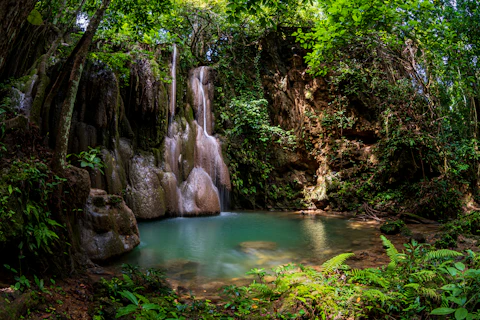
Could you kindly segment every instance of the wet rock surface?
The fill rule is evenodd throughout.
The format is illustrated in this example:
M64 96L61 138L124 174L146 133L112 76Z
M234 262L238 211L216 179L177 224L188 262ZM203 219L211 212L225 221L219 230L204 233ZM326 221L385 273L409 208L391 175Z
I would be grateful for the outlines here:
M277 243L270 241L244 241L246 242L241 242L239 246L240 246L241 250L248 253L249 251L254 250L273 250L277 249Z
M162 187L159 175L160 171L155 165L153 156L147 156L135 155L130 164L130 172L129 176L130 184L127 188L127 201L135 213L136 217L143 219L151 219L161 217L165 215L166 202L164 189Z
M127 88L123 88L122 80L102 65L88 65L80 85L78 98L75 105L69 149L69 153L78 154L92 147L102 146L101 155L104 165L104 175L97 170L90 170L92 187L106 190L110 194L125 194L127 203L138 219L153 219L171 216L216 214L220 212L223 195L231 189L228 169L223 160L219 140L214 135L212 106L214 90L212 70L207 67L200 67L191 71L185 89L180 82L176 94L168 93L168 85L157 79L154 71L156 62L143 59L132 65L131 70L132 79ZM186 91L190 99L183 99ZM176 89L176 83L172 84L172 90ZM169 118L168 106L172 107Z
M89 258L96 261L108 259L130 251L140 243L139 233L137 223L134 214L126 205L121 197L114 195L108 195L105 190L95 189L91 189L83 215L79 217L81 243Z

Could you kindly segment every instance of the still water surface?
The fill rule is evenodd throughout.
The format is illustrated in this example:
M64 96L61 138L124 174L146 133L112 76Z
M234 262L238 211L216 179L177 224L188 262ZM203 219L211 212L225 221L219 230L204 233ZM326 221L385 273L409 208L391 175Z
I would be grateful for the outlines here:
M153 267L166 269L168 276L178 280L201 279L208 281L240 277L253 268L269 268L287 263L320 264L327 259L337 254L370 247L373 241L377 241L373 235L374 229L363 224L342 219L318 216L303 216L295 213L275 212L223 212L219 216L190 218L177 218L139 223L141 244L130 253L120 259L117 263L128 263L147 268Z

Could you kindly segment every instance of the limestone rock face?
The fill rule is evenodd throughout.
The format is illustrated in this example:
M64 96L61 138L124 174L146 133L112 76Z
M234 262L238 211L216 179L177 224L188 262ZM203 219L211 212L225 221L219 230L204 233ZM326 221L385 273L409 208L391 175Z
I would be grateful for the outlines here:
M105 190L97 189L91 189L83 215L79 219L81 243L90 259L95 260L105 260L122 254L130 251L140 243L139 233L137 223L134 214L126 205L121 197L114 195L108 195Z
M127 200L138 218L147 219L159 218L165 215L166 208L165 201L165 192L162 186L161 181L160 171L155 165L153 156L145 156L135 155L130 163L130 172L129 174L130 184L127 188Z
M352 203L353 199L335 196L338 185L337 181L344 181L361 177L363 168L374 165L377 160L374 151L375 145L380 138L380 120L373 104L366 103L368 99L359 99L352 96L342 107L332 102L340 93L335 91L335 86L325 78L310 76L303 58L307 52L291 37L284 38L281 32L273 32L262 40L262 52L260 63L263 67L260 70L265 96L269 103L269 115L273 123L285 130L291 130L297 137L297 145L295 151L276 147L273 163L275 169L271 174L270 179L274 179L277 186L287 185L294 186L310 209L322 209L330 205L340 210L347 210L342 203ZM332 203L336 197L344 200ZM279 203L273 205L279 208Z
M67 200L73 208L82 208L88 198L91 187L91 184L89 175L87 170L72 166L71 166L66 169L65 175L68 181L71 190L75 190L75 193L68 197Z
M88 64L82 77L72 119L72 129L69 148L69 153L79 154L91 147L101 146L101 155L104 165L102 174L97 170L89 170L93 188L105 190L107 194L125 194L127 204L138 219L154 219L170 216L218 214L231 188L228 169L223 160L219 139L214 136L214 119L212 115L214 86L213 71L209 68L203 67L193 70L184 89L180 83L176 95L168 96L168 85L159 80L155 72L157 67L154 61L141 59L131 66L131 77L127 87L117 76L102 64ZM168 118L168 105L175 105L178 113L172 111ZM189 101L185 104L175 102L173 96L178 96L180 102ZM114 237L102 229L105 237ZM190 99L181 98L189 94Z

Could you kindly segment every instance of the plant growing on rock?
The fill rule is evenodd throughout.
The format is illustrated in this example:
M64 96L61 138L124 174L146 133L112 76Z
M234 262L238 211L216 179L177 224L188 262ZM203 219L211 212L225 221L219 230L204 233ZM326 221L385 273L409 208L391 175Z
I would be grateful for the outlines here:
M83 151L78 154L71 154L67 155L67 159L73 156L79 161L80 167L85 168L89 168L93 170L98 170L103 174L104 174L103 170L104 164L100 156L101 152L100 147L93 148L89 146L89 150L87 151Z

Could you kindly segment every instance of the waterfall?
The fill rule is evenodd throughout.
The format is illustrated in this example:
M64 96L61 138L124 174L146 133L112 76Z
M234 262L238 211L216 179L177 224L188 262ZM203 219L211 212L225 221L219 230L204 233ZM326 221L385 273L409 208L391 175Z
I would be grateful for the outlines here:
M169 114L169 124L173 122L173 119L175 115L176 101L176 77L177 55L177 49L176 44L173 44L173 49L171 67L171 76L172 80L171 85L171 93L170 97Z
M213 98L213 84L211 80L211 73L209 67L200 67L191 71L189 85L192 100L188 104L187 108L191 107L195 114L195 120L188 121L183 117L173 117L175 109L173 101L175 84L174 71L176 60L172 58L172 90L169 113L168 134L165 140L165 157L164 174L162 178L162 186L165 191L165 198L167 202L167 210L169 215L191 215L214 214L226 209L228 204L230 185L230 178L227 166L223 161L220 144L213 131L213 117L211 105ZM176 53L174 48L174 58Z
M211 97L207 98L207 94L213 93L209 81L205 79L205 73L209 71L208 67L203 66L194 70L194 77L198 76L197 87L193 92L198 92L199 98L197 109L197 123L202 123L203 130L198 130L197 137L196 162L196 166L203 168L207 172L216 188L222 211L228 208L228 200L229 196L228 191L230 188L230 179L228 169L223 160L219 141L209 133L213 133L213 126L211 104ZM207 87L207 93L204 91Z
M171 80L168 123L167 136L165 139L165 159L168 166L166 169L167 173L163 178L162 182L166 195L169 200L167 205L167 209L170 214L184 215L182 194L179 185L180 167L182 148L184 138L182 134L179 130L176 122L174 122L176 105L176 89L177 85L176 80L177 54L177 49L176 44L173 44L173 48L171 64Z
M200 82L199 85L199 89L202 99L202 103L203 123L203 127L205 135L209 136L207 130L207 119L206 121L207 106L205 93L203 85L204 77L204 73L205 67L200 67L200 73L199 78Z

